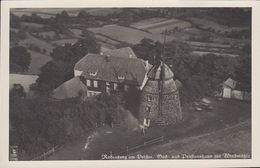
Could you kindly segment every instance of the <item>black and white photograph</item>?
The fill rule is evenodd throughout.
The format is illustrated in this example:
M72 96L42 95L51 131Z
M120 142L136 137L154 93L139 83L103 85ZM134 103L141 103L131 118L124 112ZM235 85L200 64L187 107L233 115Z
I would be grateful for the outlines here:
M10 162L25 161L63 161L98 160L105 162L104 160L224 160L238 159L247 160L252 159L252 17L252 7L96 7L46 8L9 8L9 103L8 156Z

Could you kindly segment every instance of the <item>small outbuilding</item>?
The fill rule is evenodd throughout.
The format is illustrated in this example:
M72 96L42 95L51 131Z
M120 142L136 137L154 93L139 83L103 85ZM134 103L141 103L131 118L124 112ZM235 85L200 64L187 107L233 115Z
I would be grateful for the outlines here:
M250 101L251 99L251 93L249 92L244 91L240 89L239 90L238 84L239 86L239 83L231 78L228 78L227 80L223 82L222 86L222 90L220 95L224 98L231 98L239 100L246 100Z
M68 98L83 97L83 98L87 96L87 87L83 82L82 77L77 76L65 82L58 87L53 91L53 93L52 97L56 99L64 99Z
M222 96L225 98L231 98L232 96L232 90L234 90L236 86L237 82L230 78L229 78L221 85L223 86L222 89L223 87L222 92Z

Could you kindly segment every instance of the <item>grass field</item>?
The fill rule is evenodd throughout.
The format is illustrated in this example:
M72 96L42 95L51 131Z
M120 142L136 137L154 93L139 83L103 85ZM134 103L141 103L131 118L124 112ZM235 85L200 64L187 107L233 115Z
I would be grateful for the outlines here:
M180 159L189 159L185 156L180 155L182 154L197 155L204 155L217 154L221 155L221 159L225 158L224 153L233 154L246 154L251 155L251 130L250 121L246 121L246 122L236 125L232 127L220 130L209 134L205 134L200 136L186 138L179 141L174 141L161 145L159 145L130 154L131 155L135 155L139 154L144 155L152 155L156 159L158 159L157 155L158 153L166 155L170 158L173 156L181 156Z
M22 9L12 9L11 12L17 16L28 15L30 16L31 14L36 13L43 18L48 18L55 17L55 16L57 13L61 13L64 9L70 16L77 16L79 11L83 9L77 8L24 8ZM123 10L119 9L113 8L84 8L83 10L87 12L92 15L97 16L105 16L109 14L115 13L119 13Z
M19 42L19 45L28 48L29 45L32 44L30 45L35 45L41 48L41 49L45 49L46 50L46 54L49 55L52 51L54 47L54 46L47 42L43 40L41 40L33 36L28 33L27 34L27 38L24 40Z
M101 34L105 36L111 37L113 39L124 42L132 44L136 44L140 42L142 39L147 38L153 39L155 41L163 41L163 39L162 35L158 34L153 34L149 33L139 30L128 27L125 27L117 25L107 25L107 26L95 28L89 28L89 30L97 34ZM167 41L170 41L174 39L173 37L167 37Z
M185 29L186 28L191 27L191 24L185 21L179 20L180 19L175 19L157 18L152 18L150 19L149 19L137 22L132 24L131 26L134 27L148 31L154 34L159 34L166 30L164 29L171 30L175 28Z
M30 85L36 82L36 79L39 77L36 75L32 75L16 74L10 74L9 77L9 89L12 89L13 88L13 84L21 84L24 88L25 92L28 92L29 90Z
M21 22L21 26L24 27L32 28L35 29L39 29L43 27L45 25L41 24L28 22Z
M25 73L28 74L39 74L40 72L40 68L48 62L52 60L52 58L50 56L44 55L40 53L34 51L28 50L31 54L31 61L28 72Z
M248 29L244 27L231 27L223 25L221 25L215 22L210 20L204 19L193 17L188 17L187 19L193 23L194 24L204 29L212 29L216 32L220 32L221 33L226 32L230 32L234 30L239 30L237 31L241 30Z

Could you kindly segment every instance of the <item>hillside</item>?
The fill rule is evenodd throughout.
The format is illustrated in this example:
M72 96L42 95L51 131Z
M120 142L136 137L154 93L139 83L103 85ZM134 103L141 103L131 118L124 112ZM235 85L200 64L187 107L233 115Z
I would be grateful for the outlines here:
M156 159L192 159L192 157L198 157L205 155L212 155L210 154L220 155L222 159L228 158L232 158L232 154L242 155L241 156L233 157L238 158L250 158L251 140L251 129L250 122L249 120L242 123L237 124L237 125L213 132L197 136L185 138L185 139L175 141L170 139L168 143L162 144L132 153L129 155L152 155ZM157 154L167 155L167 158L162 158ZM227 154L231 154L230 156Z

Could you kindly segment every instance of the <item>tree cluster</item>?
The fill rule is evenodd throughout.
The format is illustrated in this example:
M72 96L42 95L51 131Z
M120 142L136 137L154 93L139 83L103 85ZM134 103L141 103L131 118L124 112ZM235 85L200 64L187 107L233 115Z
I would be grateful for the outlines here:
M10 71L11 73L24 72L28 71L30 65L31 59L31 55L27 50L25 47L20 46L16 46L12 48L10 48Z
M75 44L66 44L63 46L59 46L53 49L53 50L50 54L53 59L53 60L49 62L42 67L41 68L41 72L37 81L38 85L38 90L46 93L50 92L64 82L70 79L74 76L74 66L76 62L77 62L88 53L99 53L100 51L100 45L97 43L94 35L90 35L84 34L84 38L83 39L79 39Z
M54 100L42 95L32 98L28 97L24 97L24 89L20 86L15 86L10 92L10 127L12 128L10 132L10 145L18 145L21 156L22 154L22 159L31 159L39 155L53 147L58 145L59 146L63 144L74 140L88 133L105 124L112 126L114 124L121 124L126 116L126 112L117 96L104 94L89 98L83 102L81 101L79 97L57 101Z

